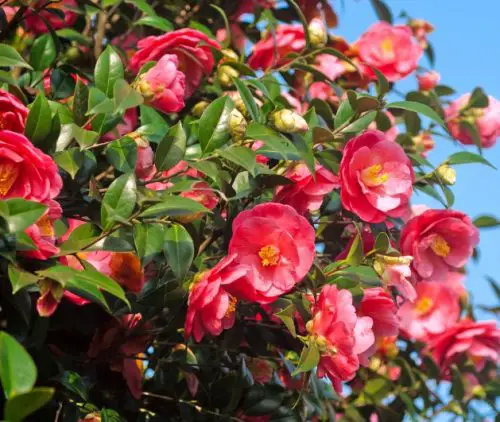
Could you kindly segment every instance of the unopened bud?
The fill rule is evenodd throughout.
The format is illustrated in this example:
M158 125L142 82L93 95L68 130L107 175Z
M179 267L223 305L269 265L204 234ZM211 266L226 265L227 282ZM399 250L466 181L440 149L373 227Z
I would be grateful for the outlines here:
M472 388L471 392L473 396L478 398L482 399L484 398L486 394L484 388L480 385L476 385Z
M238 140L243 138L245 134L247 127L247 122L242 113L235 108L231 112L229 118L229 132L233 138Z
M223 65L218 68L217 73L217 78L222 87L226 88L230 88L233 84L233 78L238 78L239 76L239 72L235 69L232 67L228 65Z
M442 182L447 185L454 185L456 181L456 171L451 167L445 164L441 164L436 170L436 173Z
M313 48L321 48L325 46L328 40L328 36L326 28L322 20L318 18L313 18L308 27L308 32L310 43Z
M94 413L87 414L84 419L79 419L79 421L77 422L101 422L101 416L99 412L92 412Z
M208 101L202 100L195 104L192 109L192 114L196 117L201 117L201 116L210 103Z
M142 134L136 131L128 133L124 137L128 137L134 140L139 148L146 148L150 145L148 140L142 136Z
M304 118L294 111L288 109L284 109L275 112L271 114L270 120L273 126L279 131L285 133L302 133L307 132L309 128L307 123Z
M237 54L237 53L230 49L222 49L221 52L223 56L220 61L220 65L221 64L225 62L237 62L239 61L239 57Z
M381 276L385 271L386 266L399 265L410 265L413 259L413 256L393 256L377 254L374 261L373 266L375 271Z

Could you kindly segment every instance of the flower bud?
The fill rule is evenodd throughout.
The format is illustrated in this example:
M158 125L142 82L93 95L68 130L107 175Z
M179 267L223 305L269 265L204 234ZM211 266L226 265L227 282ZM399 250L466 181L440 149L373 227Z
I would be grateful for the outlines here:
M380 275L384 273L386 266L401 265L410 265L413 259L413 256L393 256L377 254L374 261L373 266L375 271Z
M231 112L229 118L229 132L234 139L238 140L244 137L247 127L247 122L242 113L235 108Z
M321 48L325 46L327 42L328 36L326 28L322 20L318 18L313 18L308 27L308 32L310 43L313 48Z
M307 123L304 118L297 113L289 109L284 109L275 112L271 114L270 120L272 125L279 131L285 133L302 133L307 132L309 128Z
M150 146L149 141L145 138L142 135L142 134L136 131L134 131L126 134L123 136L133 139L136 143L138 148L146 148Z
M85 418L79 420L78 422L101 422L102 418L101 420L100 412L93 412L86 415Z
M239 73L237 70L230 66L226 65L223 65L218 68L217 73L217 78L219 82L223 88L230 88L233 84L233 78L237 78L239 77Z
M417 78L420 92L421 91L429 91L435 88L438 83L439 83L440 79L440 75L438 72L434 71L430 71L426 73L421 75L417 75Z
M229 49L225 48L227 49L222 49L222 51L221 52L223 56L220 61L220 64L227 62L237 62L239 61L239 57L237 53L230 49Z
M210 103L208 101L202 100L195 104L193 108L192 109L192 114L196 117L201 117L201 116Z
M434 141L431 136L428 132L423 132L423 133L416 136L412 137L413 145L414 143L415 152L416 152L421 155L424 156L426 155L428 151L432 150L434 147Z
M451 167L445 164L441 164L436 170L436 173L442 182L447 185L454 185L456 181L456 171Z

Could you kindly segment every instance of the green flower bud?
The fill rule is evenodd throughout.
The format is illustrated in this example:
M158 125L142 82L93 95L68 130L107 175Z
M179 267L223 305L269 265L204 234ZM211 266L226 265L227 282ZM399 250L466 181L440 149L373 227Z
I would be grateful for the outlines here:
M436 170L436 173L439 178L444 184L449 185L454 185L456 181L456 171L451 167L445 164L441 164Z
M243 138L245 134L247 127L247 122L244 117L242 113L235 108L231 112L229 118L229 132L234 139L238 140Z
M288 109L284 109L275 112L271 114L270 120L272 125L279 131L285 133L302 133L307 132L309 128L307 123L304 118L294 111Z

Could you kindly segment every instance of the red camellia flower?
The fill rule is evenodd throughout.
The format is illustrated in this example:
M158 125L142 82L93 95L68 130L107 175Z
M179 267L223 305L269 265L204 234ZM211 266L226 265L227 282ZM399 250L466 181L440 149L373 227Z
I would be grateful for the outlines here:
M59 174L58 169L53 159L34 146L24 135L18 134L10 131L2 130L0 133L0 199L5 199L17 197L41 202L45 202L56 197L59 193L62 187L62 180Z
M475 145L474 140L468 129L460 123L467 122L474 125L479 136L482 147L487 148L494 146L498 137L500 136L500 101L491 96L488 96L488 106L484 108L472 107L468 107L471 94L465 94L458 99L452 102L445 110L445 116L448 127L453 137L463 144L468 145Z
M463 357L468 357L474 364L477 370L481 370L487 361L498 363L500 356L500 331L496 326L496 321L474 321L466 319L454 325L441 334L430 339L428 343L427 348L432 354L435 360L441 368L442 373L446 374L451 364L456 363Z
M291 53L297 53L303 50L306 44L305 41L304 28L300 25L281 24L277 27L275 34L268 33L264 38L259 41L253 46L252 53L248 61L248 65L254 69L267 69L285 64L289 59L284 58Z
M233 283L230 287L236 296L262 303L268 303L272 301L278 296L291 290L308 272L313 262L315 249L315 236L314 229L305 218L300 215L291 206L274 203L265 203L240 213L233 222L232 229L233 234L229 246L229 254L237 254L237 262L241 265L253 268L246 280L240 283Z
M139 79L136 84L136 88L144 97L146 103L159 110L165 113L171 113L180 111L184 107L185 85L185 77L184 73L178 70L179 61L176 55L172 54L165 54L153 67L146 72L140 75Z
M409 158L400 145L387 139L383 132L377 131L365 131L364 133L350 140L345 147L340 166L339 174L341 181L341 199L343 207L359 216L364 221L374 223L384 222L387 217L400 217L406 212L408 201L412 193L412 186L414 179L414 172Z
M401 329L406 336L410 338L425 341L432 335L441 333L457 322L460 313L459 298L457 293L445 283L433 282L421 282L416 285L417 298L413 303L409 302L405 302L400 308L398 313L401 319Z
M45 21L46 20L54 30L56 30L73 26L77 19L78 15L70 8L77 8L78 6L75 0L62 0L60 1L51 3L40 12L35 13L31 11L28 12L25 19L25 26L28 31L40 34L48 32L49 30ZM41 6L47 4L48 2L44 0L37 0L32 5L32 9L37 9ZM64 18L62 19L58 14L49 12L47 9L57 9L63 12ZM43 16L43 20L40 16Z
M303 214L309 211L313 212L319 209L323 201L324 196L340 186L338 177L320 165L315 166L315 173L316 181L305 163L299 163L290 168L283 175L295 183L278 187L273 200L294 207L299 214Z
M439 83L440 79L440 75L438 72L434 71L430 71L421 75L417 75L419 90L424 91L429 91L435 88L438 83Z
M207 333L217 337L225 329L231 328L234 324L237 298L226 291L228 285L239 283L241 279L247 275L248 269L242 266L235 265L236 261L236 255L231 255L222 259L214 268L201 274L196 277L191 287L188 302L188 308L185 323L185 338L193 336L196 342L200 342Z
M412 266L413 274L419 280L425 279L431 281L445 281L450 271L454 271L463 267L472 255L474 247L479 243L479 231L472 223L469 217L461 212L450 210L428 210L408 221L402 229L400 243L401 253L413 256Z
M172 54L176 55L179 61L178 69L186 75L185 99L190 97L195 91L199 85L203 76L209 74L212 70L215 63L211 48L220 49L220 45L208 36L197 30L187 28L174 31L158 36L149 36L139 41L138 45L139 49L130 60L130 66L133 71L137 73L144 64L150 61L158 61L166 54Z
M402 25L394 26L385 22L380 22L371 26L361 37L357 42L357 46L361 61L378 69L390 82L394 82L404 78L411 73L417 68L418 62L423 53L422 47L413 39L411 30L408 26ZM375 78L375 74L368 67L367 72Z
M25 124L28 113L28 108L14 95L4 90L0 89L0 130L7 130L20 133L24 133Z
M318 377L328 376L337 392L341 393L342 387L341 382L353 379L360 364L359 355L371 348L375 341L372 329L373 320L369 317L357 317L352 298L352 294L347 290L338 290L336 286L326 284L322 289L318 299L312 308L312 318L306 325L310 341L315 342L319 349L321 356L318 366Z

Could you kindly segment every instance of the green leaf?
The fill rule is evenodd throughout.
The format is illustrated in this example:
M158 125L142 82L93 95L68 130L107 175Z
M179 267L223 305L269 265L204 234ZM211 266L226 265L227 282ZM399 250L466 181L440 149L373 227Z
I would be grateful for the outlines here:
M38 283L39 277L29 272L23 270L17 267L12 264L9 264L8 269L8 274L12 287L12 293L15 294L20 290L26 287Z
M377 68L370 66L370 67L375 74L377 78L377 85L376 87L377 93L379 97L383 97L385 94L389 92L390 88L389 82L388 82L386 78Z
M225 48L229 47L231 44L231 29L228 18L224 10L218 6L214 4L210 4L210 6L214 9L220 14L223 19L226 32L226 34L222 47Z
M5 405L4 416L5 419L12 422L18 422L23 421L26 417L35 412L51 400L56 389L45 387L36 387L30 391L16 396L9 399Z
M50 133L52 125L52 113L48 102L43 93L39 93L31 107L27 119L25 129L25 136L35 145L41 144Z
M37 376L37 369L31 357L21 344L18 343L16 339L5 332L1 330L0 335L0 378L3 390L8 399L20 394L26 393L32 389L35 383Z
M161 252L163 247L164 239L164 225L155 223L150 224L144 223L142 224L134 224L134 242L138 256L142 259L148 260Z
M106 149L106 155L108 162L114 166L118 170L125 173L134 171L137 159L137 145L135 141L128 137L126 137L121 139L111 142Z
M260 111L250 90L241 80L237 78L233 78L233 81L236 87L240 94L242 100L248 113L253 121L258 122L260 118Z
M248 127L246 133L247 138L263 141L265 145L273 151L277 152L283 159L287 159L289 151L298 155L298 152L295 147L290 141L274 130L264 125L252 121Z
M211 211L209 210L199 203L189 198L185 198L180 196L169 196L162 202L151 206L141 213L141 217L177 216L181 216L196 213L206 213Z
M357 133L365 129L374 121L378 111L373 110L364 114L359 118L350 124L342 130L342 133Z
M241 146L232 146L228 148L223 150L218 150L217 153L224 158L247 170L252 174L254 174L256 163L256 153L249 148Z
M127 219L132 213L135 207L137 196L135 175L131 173L132 174L125 174L116 179L110 186L103 199L101 211L101 222L105 230L111 228L116 221L122 221Z
M489 101L488 97L485 93L480 87L476 87L471 93L469 101L467 105L467 108L484 108L488 107L489 103Z
M293 337L296 337L296 330L294 320L295 307L292 303L290 305L276 313L274 315L280 319L285 325L290 332Z
M159 144L155 154L154 160L157 171L164 171L173 167L183 159L186 151L186 134L182 125L181 121L180 121L168 130L167 134Z
M33 70L33 68L27 63L25 61L17 51L12 47L8 45L4 44L0 44L0 67L21 67Z
M479 163L484 164L496 170L496 167L483 157L481 155L465 151L461 151L453 154L449 157L447 161L449 165L455 165L471 163Z
M388 6L381 0L371 0L372 5L379 19L380 20L388 22L392 24L393 20L392 14Z
M56 59L57 55L56 46L53 39L51 35L47 33L40 36L36 38L32 46L30 56L30 63L34 70L40 71L44 71L46 68L50 68Z
M148 4L147 0L127 0L124 2L131 4L144 13L145 15L154 16L156 15L156 13L152 7Z
M350 119L354 116L354 111L351 106L350 102L348 100L344 100L340 105L338 110L335 116L334 125L335 129L337 129L344 124Z
M57 30L56 33L57 36L63 38L67 39L71 41L75 41L80 44L86 45L87 46L91 46L92 42L92 40L88 37L86 37L79 32L71 28L62 28L64 29Z
M393 386L391 381L381 377L370 379L365 383L363 390L361 394L355 403L358 405L379 403L381 401L391 392Z
M443 206L447 207L447 203L433 186L429 185L415 185L415 189L419 190L425 193L435 199L439 201Z
M77 275L69 280L68 282L77 284L82 279L91 283L97 286L98 288L107 292L121 300L125 303L130 307L130 304L128 300L125 295L125 293L121 286L115 281L104 274L98 271L97 269L87 262L83 262L85 270L77 272Z
M312 131L313 142L314 144L331 142L334 140L334 136L331 131L325 128L321 127L317 126L319 127L314 127Z
M88 87L84 84L80 78L78 78L75 88L75 91L73 103L73 118L76 125L81 126L86 122L86 114L88 109L89 91Z
M115 107L112 100L107 97L105 93L94 87L89 88L88 106L88 110L85 115L102 114L110 113L114 112Z
M75 124L72 124L71 129L72 134L75 139L82 149L88 148L96 143L99 139L99 133L91 130L87 130L80 127Z
M292 374L292 377L300 373L310 371L318 365L320 359L320 355L317 344L315 342L311 342L308 346L304 346L301 353L298 365L296 369Z
M484 215L476 218L475 218L473 222L476 227L482 228L495 227L500 226L500 220L494 216Z
M223 146L230 138L228 127L230 113L234 106L232 101L229 97L225 96L213 101L204 111L199 121L199 140L203 153L205 154Z
M124 68L120 57L110 45L108 45L105 50L100 56L97 61L94 74L96 87L106 94L109 98L112 95L114 86L117 80L124 79Z
M300 7L295 0L285 0L288 4L290 8L294 10L297 15L299 20L303 27L306 43L306 48L310 48L310 43L308 27L308 23L306 18Z
M144 100L142 95L131 87L126 81L122 79L118 79L115 83L113 88L115 112L118 113L123 113L128 109L136 107L143 104Z
M482 154L482 145L480 136L477 129L476 125L468 121L465 120L460 122L460 128L468 133L477 147L480 154Z
M54 159L58 166L70 174L71 178L74 179L78 171L82 165L84 160L84 152L79 149L75 147L57 154Z
M162 17L158 16L144 16L134 23L134 26L142 25L147 26L166 32L172 31L174 29L172 23L166 19Z
M433 109L428 106L424 104L412 101L397 101L399 102L394 102L387 105L387 109L393 108L407 110L419 113L429 118L438 124L448 133L448 128L442 119Z
M345 261L349 265L354 267L360 265L364 255L363 248L363 243L360 236L359 229L352 243Z
M465 394L465 387L461 372L454 363L451 367L451 376L452 380L451 391L452 395L457 401L461 401Z
M10 232L15 233L24 231L28 227L33 224L44 214L47 209L47 206L38 202L17 198L13 198L0 202L0 214L4 217L7 222L8 226Z
M178 280L182 281L186 275L191 265L194 255L194 248L193 241L190 235L184 227L178 224L175 224L166 230L164 240L164 251L169 265Z
M374 247L378 252L383 254L387 252L391 246L390 244L390 240L386 232L380 232L377 236L375 242Z

